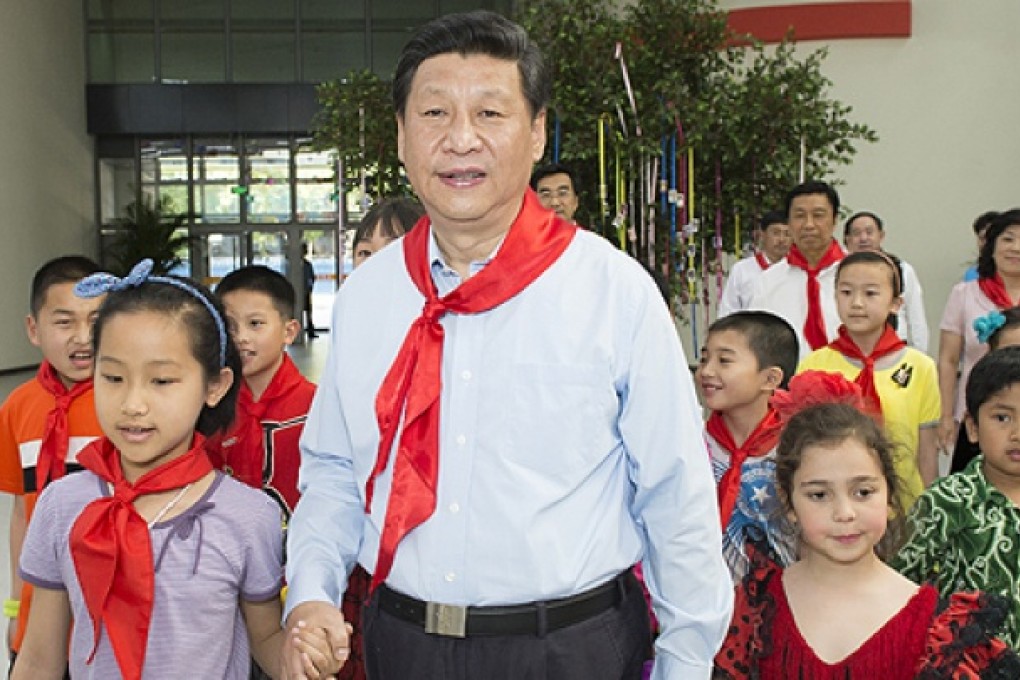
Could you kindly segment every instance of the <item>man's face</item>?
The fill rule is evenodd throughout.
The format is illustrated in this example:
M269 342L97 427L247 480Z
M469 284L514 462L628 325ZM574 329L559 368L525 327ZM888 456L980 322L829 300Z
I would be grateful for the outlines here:
M536 190L540 203L548 209L553 210L566 220L573 221L573 217L578 207L578 198L569 174L563 173L555 173L542 178L536 184Z
M845 244L850 253L862 251L879 251L885 234L873 218L866 215L862 215L854 220L848 227L845 237Z
M788 225L784 223L773 223L766 228L762 236L761 249L765 254L769 261L774 263L786 256L792 242L790 229Z
M793 242L809 261L816 262L821 258L830 244L835 225L834 209L825 194L807 194L795 197L791 203L788 219Z
M522 90L517 63L484 55L462 55L451 53L428 58L420 64L413 78L403 119L398 115L398 153L412 185L427 211L436 230L470 231L480 233L508 228L519 212L533 164L542 156L545 142L545 111L532 116Z

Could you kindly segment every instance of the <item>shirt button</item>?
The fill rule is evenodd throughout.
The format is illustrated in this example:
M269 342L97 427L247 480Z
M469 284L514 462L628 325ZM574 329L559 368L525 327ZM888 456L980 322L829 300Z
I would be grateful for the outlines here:
M461 446L465 446L467 439L465 435L458 435L456 438L456 443Z
M456 579L456 574L453 572L448 572L445 576L446 581L451 583L455 581Z
M460 508L459 504L455 502L454 502L449 505L449 511L454 514L456 514L459 512Z
M461 374L462 379L466 381L470 380L472 378L472 374L470 370L464 370Z

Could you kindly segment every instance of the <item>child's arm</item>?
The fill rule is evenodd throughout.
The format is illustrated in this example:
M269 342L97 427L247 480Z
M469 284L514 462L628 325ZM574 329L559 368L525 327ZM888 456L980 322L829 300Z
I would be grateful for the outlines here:
M63 680L68 664L67 645L59 642L68 638L71 622L71 611L67 591L57 590L36 587L33 592L32 607L25 638L18 655L11 680Z
M242 599L241 606L249 638L252 654L260 667L274 678L281 678L281 647L283 643L283 632L280 625L282 614L282 604L277 596L263 602L252 602Z
M934 427L919 428L919 433L917 457L917 464L920 475L925 488L929 487L939 476L938 464L939 452L938 429Z
M936 578L939 567L938 556L944 551L938 537L944 534L943 520L944 513L935 512L934 503L930 490L923 493L917 500L908 515L909 538L890 562L891 566L909 579L918 584Z
M10 568L10 599L20 601L23 585L18 568L23 543L27 527L24 497L20 495L14 495L10 519L9 544ZM8 651L12 651L12 646L18 623L18 617L14 616L8 623L7 636Z

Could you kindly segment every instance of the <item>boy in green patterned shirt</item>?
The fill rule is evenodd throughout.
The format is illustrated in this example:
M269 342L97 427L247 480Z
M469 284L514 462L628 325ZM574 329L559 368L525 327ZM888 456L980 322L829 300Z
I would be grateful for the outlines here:
M923 493L909 513L912 536L895 557L892 565L911 580L932 582L944 597L959 590L979 590L1004 596L1010 601L1010 608L999 636L1016 650L1020 650L1020 347L1009 347L989 353L975 365L966 387L966 428L970 440L978 445L982 453L962 471L939 480Z

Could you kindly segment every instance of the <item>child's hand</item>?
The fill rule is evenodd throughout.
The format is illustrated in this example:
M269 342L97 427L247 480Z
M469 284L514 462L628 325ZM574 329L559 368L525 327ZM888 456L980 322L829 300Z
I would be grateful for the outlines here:
M331 678L337 674L349 656L349 651L345 649L339 652L331 649L327 632L321 628L312 628L300 622L292 629L289 643L299 651L305 676L310 679ZM351 624L344 624L349 640L352 630Z

